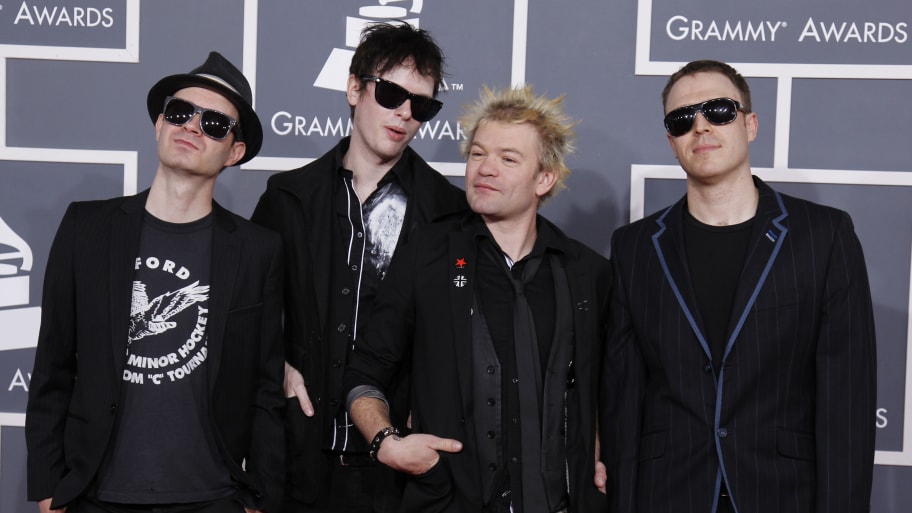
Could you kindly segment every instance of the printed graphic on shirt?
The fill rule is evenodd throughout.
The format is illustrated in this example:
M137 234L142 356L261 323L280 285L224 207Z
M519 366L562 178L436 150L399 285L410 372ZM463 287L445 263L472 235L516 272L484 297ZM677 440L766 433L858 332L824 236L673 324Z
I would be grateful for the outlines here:
M366 231L368 235L365 264L370 269L375 271L378 278L382 280L385 276L397 244L406 213L407 198L399 187L384 187L375 192L364 206Z
M133 286L129 340L130 344L149 335L156 335L177 326L177 322L169 321L169 319L196 303L203 302L208 299L208 286L200 286L198 281L172 292L167 292L155 298L150 302L146 292L146 286L143 282L134 281Z
M176 382L190 375L204 363L207 357L207 332L209 285L201 285L198 279L185 285L190 273L186 268L176 266L173 261L151 257L137 260L135 281L133 283L126 364L122 380L134 385L160 385Z

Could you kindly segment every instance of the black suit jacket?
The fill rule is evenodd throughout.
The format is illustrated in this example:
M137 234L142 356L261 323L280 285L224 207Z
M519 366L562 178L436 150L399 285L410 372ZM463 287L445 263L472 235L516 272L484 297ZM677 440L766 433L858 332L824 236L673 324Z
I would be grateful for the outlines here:
M473 398L472 319L478 244L475 230L469 225L482 222L474 214L470 218L420 226L392 264L361 342L357 344L345 374L346 389L366 384L383 391L402 364L411 365L412 394L411 407L413 431L459 440L465 445L460 453L441 453L440 463L424 475L408 477L401 512L480 512L489 498L482 495L478 446L474 426L476 409L488 406L476 404ZM605 510L604 496L594 487L596 408L600 364L606 332L610 269L606 259L580 243L566 237L551 225L561 241L562 258L573 304L573 358L576 383L567 390L566 462L552 462L568 473L571 512L592 513ZM543 217L538 223L548 223Z
M134 267L147 195L147 191L136 196L71 204L60 225L49 256L44 283L41 325L29 393L25 431L28 450L28 494L30 501L53 497L53 508L61 507L79 497L92 482L111 441L121 395L122 375L125 364ZM283 362L281 327L281 243L278 236L233 214L213 202L213 223L207 369L211 418L217 446L230 473L242 489L239 498L249 506L272 512L279 512L283 481L282 390Z
M315 161L301 168L273 175L252 216L252 220L282 234L286 260L285 309L286 360L302 373L316 414L306 418L294 397L289 400L286 413L289 456L286 493L299 501L312 502L322 488L326 470L322 450L325 431L330 421L344 405L342 374L347 357L346 348L331 344L325 330L335 329L335 325L328 326L331 300L330 282L333 266L341 264L333 261L332 231L336 226L334 200L340 178L335 164L347 150L350 139L345 137L337 146ZM465 193L433 169L409 147L401 157L411 164L404 169L408 180L407 226L403 226L397 249L408 239L412 228L442 215L467 209Z
M874 450L876 382L875 337L870 292L863 255L848 213L777 193L755 177L760 196L753 230L731 315L721 371L715 376L700 314L696 304L683 243L684 201L616 231L611 242L615 278L601 426L609 478L609 494L612 512L714 513L721 483L725 483L740 513L866 512L869 508Z

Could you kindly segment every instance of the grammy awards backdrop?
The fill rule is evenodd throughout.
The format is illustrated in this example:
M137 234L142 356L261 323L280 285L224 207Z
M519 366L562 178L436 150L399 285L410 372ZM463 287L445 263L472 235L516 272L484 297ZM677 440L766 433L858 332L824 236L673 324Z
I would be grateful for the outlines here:
M189 71L215 49L240 66L253 85L255 106L264 125L265 141L259 156L241 167L225 170L216 187L216 200L231 210L249 217L270 173L300 166L323 154L350 131L349 111L343 92L348 65L365 23L402 20L430 31L446 52L448 73L440 97L446 105L436 118L424 125L411 147L460 186L464 167L458 148L464 136L458 121L462 106L476 98L481 87L531 83L540 94L566 94L566 109L578 122L577 153L571 158L568 188L543 208L543 213L569 233L607 256L611 231L677 200L684 192L684 178L665 137L660 93L668 76L689 60L709 58L730 62L749 80L760 128L750 154L755 173L786 193L844 209L851 214L866 254L877 322L878 382L876 462L872 512L905 513L912 502L912 323L912 11L907 0L828 1L668 0L576 1L485 0L0 0L0 513L34 512L37 506L26 501L24 423L31 368L39 325L42 284L49 246L69 202L132 194L149 187L156 168L154 133L144 105L148 89L162 76Z

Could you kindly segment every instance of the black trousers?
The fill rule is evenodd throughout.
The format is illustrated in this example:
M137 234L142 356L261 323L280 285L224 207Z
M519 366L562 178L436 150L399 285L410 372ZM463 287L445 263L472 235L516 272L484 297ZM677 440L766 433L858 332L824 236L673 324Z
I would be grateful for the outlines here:
M91 498L83 498L67 506L67 513L245 513L243 505L231 498L227 498L211 501L197 503L181 504L147 505L131 505L101 502Z
M338 453L324 452L327 471L325 478L325 485L319 492L315 503L306 504L296 501L287 492L282 513L392 513L397 511L401 496L402 483L394 481L402 479L394 477L394 473L381 464L370 461L367 455L350 458L340 458Z

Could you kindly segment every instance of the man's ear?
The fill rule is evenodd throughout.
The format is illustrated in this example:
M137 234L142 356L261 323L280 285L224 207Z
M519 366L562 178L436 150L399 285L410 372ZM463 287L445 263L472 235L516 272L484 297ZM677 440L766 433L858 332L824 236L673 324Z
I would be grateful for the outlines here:
M163 114L159 114L157 119L155 122L154 126L155 134L155 139L157 143L159 139L162 127L164 121L163 120Z
M759 123L757 115L754 111L745 115L745 120L748 138L748 142L753 142L756 138L758 133Z
M353 74L350 74L347 81L346 95L349 105L353 107L357 105L363 91L362 88L362 83L359 77L357 77Z
M246 151L246 143L239 141L235 141L232 145L227 158L223 166L223 167L227 167L235 165L244 155Z
M538 197L542 197L548 193L554 186L556 184L559 173L557 170L551 169L541 169L536 177L536 194Z

